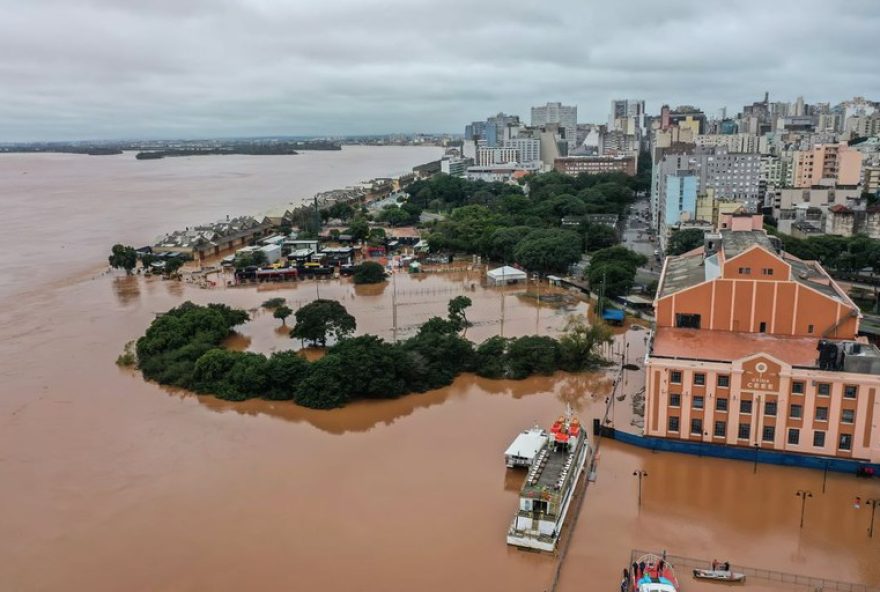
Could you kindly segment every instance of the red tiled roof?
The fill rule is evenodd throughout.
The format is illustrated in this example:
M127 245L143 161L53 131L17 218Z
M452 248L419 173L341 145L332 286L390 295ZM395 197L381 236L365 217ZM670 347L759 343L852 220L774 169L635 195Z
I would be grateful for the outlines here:
M844 206L840 204L836 204L830 208L830 212L831 211L835 213L851 213L851 210L845 206Z
M801 366L815 366L818 356L817 347L819 338L782 336L754 333L733 332L671 328L658 328L655 334L652 355L664 357L697 359L711 361L729 362L759 353L765 353L790 365Z

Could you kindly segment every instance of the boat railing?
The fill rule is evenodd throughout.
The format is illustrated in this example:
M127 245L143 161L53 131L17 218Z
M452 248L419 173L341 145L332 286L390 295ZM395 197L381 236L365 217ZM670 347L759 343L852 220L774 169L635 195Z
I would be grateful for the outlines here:
M825 592L880 592L880 588L866 585L809 576L759 568L730 564L730 571L744 574L749 579L761 579L771 582L775 582L805 586ZM712 560L695 558L633 549L631 553L629 564L637 562L639 558L650 553L664 558L675 567L679 580L685 575L681 568L712 569Z

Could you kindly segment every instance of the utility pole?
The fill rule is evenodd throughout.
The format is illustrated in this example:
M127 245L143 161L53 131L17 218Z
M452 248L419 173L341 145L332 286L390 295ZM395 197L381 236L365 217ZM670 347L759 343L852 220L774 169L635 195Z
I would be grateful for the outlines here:
M505 307L505 298L506 276L506 263L502 268L502 276L501 299L501 315L500 334L502 338L504 335Z
M808 490L799 490L796 492L796 496L801 498L801 505L800 528L802 529L804 524L805 504L807 499L813 497L813 493Z
M392 304L393 338L393 343L397 343L398 322L397 317L397 306L396 283L396 273L393 264L393 259L392 261Z
M829 461L826 459L824 462L823 478L822 493L825 494L826 490L827 479L829 466Z
M640 469L633 472L633 475L638 477L638 506L641 507L642 493L642 479L648 476L648 473L645 471ZM612 392L612 398L614 395Z
M754 454L754 459L753 474L756 474L758 465L758 456L760 448L760 444L756 442L754 445L755 455Z
M871 514L870 525L868 530L869 538L873 538L874 523L875 515L877 507L880 503L880 498L873 498L865 500L865 504L871 507Z

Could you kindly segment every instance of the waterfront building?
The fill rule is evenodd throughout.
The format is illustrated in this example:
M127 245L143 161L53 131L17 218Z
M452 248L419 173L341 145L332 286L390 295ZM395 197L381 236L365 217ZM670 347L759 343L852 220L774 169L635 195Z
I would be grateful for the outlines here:
M233 248L247 245L251 240L265 236L272 229L272 223L267 217L260 220L250 216L240 216L209 224L200 225L163 235L156 240L152 250L156 253L164 253L173 252L186 254L201 263L204 258L218 255Z
M550 124L557 124L564 132L565 139L570 151L575 148L577 140L577 106L564 106L559 102L548 102L545 106L531 107L531 125L537 127L546 126Z
M478 149L476 166L485 166L496 165L520 162L520 152L518 148L482 147Z
M707 233L702 247L665 261L654 303L656 326L646 359L645 435L694 442L879 462L880 454L880 350L857 337L861 317L857 306L817 262L803 261L785 252L781 243L761 230L761 215L723 215L718 232Z
M559 172L571 175L576 175L581 173L596 174L601 173L620 172L632 176L636 175L637 167L637 157L631 153L630 155L606 156L571 156L556 158L554 162L554 169Z

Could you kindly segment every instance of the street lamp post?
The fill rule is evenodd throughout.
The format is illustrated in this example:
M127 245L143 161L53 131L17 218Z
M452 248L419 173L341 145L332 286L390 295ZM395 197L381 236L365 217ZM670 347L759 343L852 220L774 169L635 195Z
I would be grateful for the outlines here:
M754 445L754 448L755 452L754 457L753 474L756 474L758 466L758 455L760 447L760 444L756 442Z
M871 514L870 525L868 530L869 538L873 537L874 522L875 514L878 505L880 505L880 498L873 498L865 500L865 504L871 506Z
M822 490L823 495L826 491L827 478L828 474L829 465L829 461L826 459L824 462L823 483Z
M807 490L798 490L795 495L801 498L801 508L800 527L802 530L804 523L805 505L807 498L811 498L813 495L811 491Z
M639 507L641 506L642 492L642 481L643 477L647 477L648 473L643 470L638 470L633 472L633 475L638 477L638 503Z

